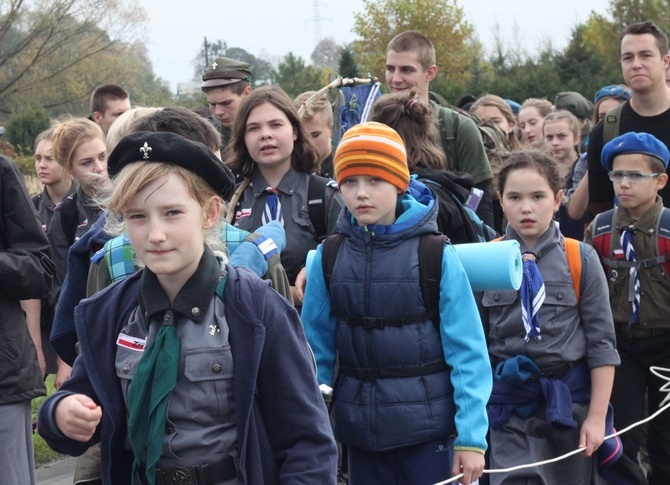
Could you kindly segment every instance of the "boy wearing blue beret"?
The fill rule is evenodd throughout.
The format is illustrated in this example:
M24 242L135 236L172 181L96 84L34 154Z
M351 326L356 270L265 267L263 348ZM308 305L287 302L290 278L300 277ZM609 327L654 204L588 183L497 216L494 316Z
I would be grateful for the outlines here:
M658 191L666 185L668 178L666 171L670 154L665 144L650 134L630 132L609 141L602 150L601 163L607 171L619 203L618 207L598 215L586 230L585 242L594 246L600 257L608 277L611 303L621 364L616 371L611 401L615 412L615 428L622 429L646 416L645 397L648 393L648 414L658 409L666 394L658 390L664 383L648 371L651 366L670 367L670 322L667 317L670 307L670 289L666 248L670 248L670 235L662 229L670 224L670 210L664 208ZM670 483L670 413L661 413L649 428L647 444L653 475L650 484ZM643 439L642 429L638 427L621 436L625 454L635 461ZM639 482L647 483L639 469Z

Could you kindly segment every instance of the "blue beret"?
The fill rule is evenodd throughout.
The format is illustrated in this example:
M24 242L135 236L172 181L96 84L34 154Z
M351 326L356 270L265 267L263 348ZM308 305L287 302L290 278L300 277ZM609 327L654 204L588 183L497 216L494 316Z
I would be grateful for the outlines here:
M214 153L201 143L189 140L177 134L169 132L136 132L122 138L109 156L107 169L110 177L116 176L127 164L138 162L158 162L174 164L191 171L205 180L224 201L229 201L235 191L235 179L232 173Z
M654 157L662 161L667 170L670 153L665 144L652 135L645 133L628 132L609 141L603 148L601 156L601 163L607 171L611 171L614 158L619 155L624 154L642 154Z
M631 92L629 88L621 85L610 85L602 88L595 94L594 99L594 103L596 104L602 99L608 97L622 98L627 101L631 96Z
M517 114L521 106L518 102L515 101L510 99L506 99L503 101L505 101L513 112L515 114Z

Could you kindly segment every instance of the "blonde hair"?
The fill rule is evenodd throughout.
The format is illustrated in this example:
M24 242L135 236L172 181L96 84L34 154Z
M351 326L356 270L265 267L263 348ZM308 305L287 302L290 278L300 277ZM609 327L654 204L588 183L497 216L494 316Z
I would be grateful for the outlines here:
M54 156L60 165L65 169L68 174L72 174L72 166L74 154L81 144L97 138L104 142L105 138L104 134L100 126L96 123L86 118L76 118L71 120L60 123L54 126L52 139Z
M108 155L110 154L122 138L131 133L130 128L137 119L150 115L163 108L147 107L134 107L119 116L109 128L106 139L106 151Z
M299 114L302 107L304 107L304 110L300 116L300 119L311 120L317 116L322 115L328 121L328 125L332 128L333 124L333 107L328 98L328 93L326 92L316 96L317 92L315 91L307 91L297 96L294 101L295 106Z
M522 149L521 144L515 133L514 127L516 124L516 118L510 107L504 99L496 95L490 94L486 94L475 101L472 105L469 111L476 115L476 109L480 107L490 107L497 108L505 118L512 128L508 134L507 132L508 141L512 150L515 151Z
M156 162L135 162L124 167L113 180L109 193L102 197L101 204L109 213L105 223L105 232L114 235L119 235L126 231L127 227L124 216L124 212L132 198L138 193L152 183L158 180L165 180L170 175L175 175L185 181L189 195L205 210L213 200L217 199L222 206L222 213L226 213L226 204L208 183L195 173L175 164ZM220 223L207 231L205 235L205 243L213 250L225 250L225 245L222 241L220 235L222 229Z
M551 102L545 99L535 98L529 98L524 101L519 109L519 114L524 108L531 107L535 107L543 118L553 111L553 106Z

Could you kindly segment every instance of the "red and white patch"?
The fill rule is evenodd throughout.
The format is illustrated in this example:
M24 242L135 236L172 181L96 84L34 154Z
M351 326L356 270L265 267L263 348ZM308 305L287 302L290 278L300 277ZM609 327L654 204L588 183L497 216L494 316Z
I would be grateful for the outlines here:
M146 339L142 339L137 337L130 336L122 333L119 333L117 340L117 345L131 350L143 352L146 344Z
M243 219L241 218L249 217L251 214L251 208L245 208L247 209L243 209L236 212L236 220Z
M623 250L621 249L614 249L613 254L613 258L616 259L625 259L625 255Z

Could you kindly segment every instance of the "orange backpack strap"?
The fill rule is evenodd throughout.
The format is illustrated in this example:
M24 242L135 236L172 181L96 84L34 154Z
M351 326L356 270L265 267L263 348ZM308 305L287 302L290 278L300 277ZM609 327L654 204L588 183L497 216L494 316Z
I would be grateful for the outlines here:
M584 260L583 243L580 241L575 239L564 237L566 257L573 284L574 291L577 298L578 307L581 302L581 289L584 278L583 272ZM498 242L503 240L504 236L492 240L492 242Z
M573 284L573 286L577 299L578 306L580 305L581 299L581 288L584 280L583 269L584 260L583 243L575 239L569 238L564 238L566 257Z

